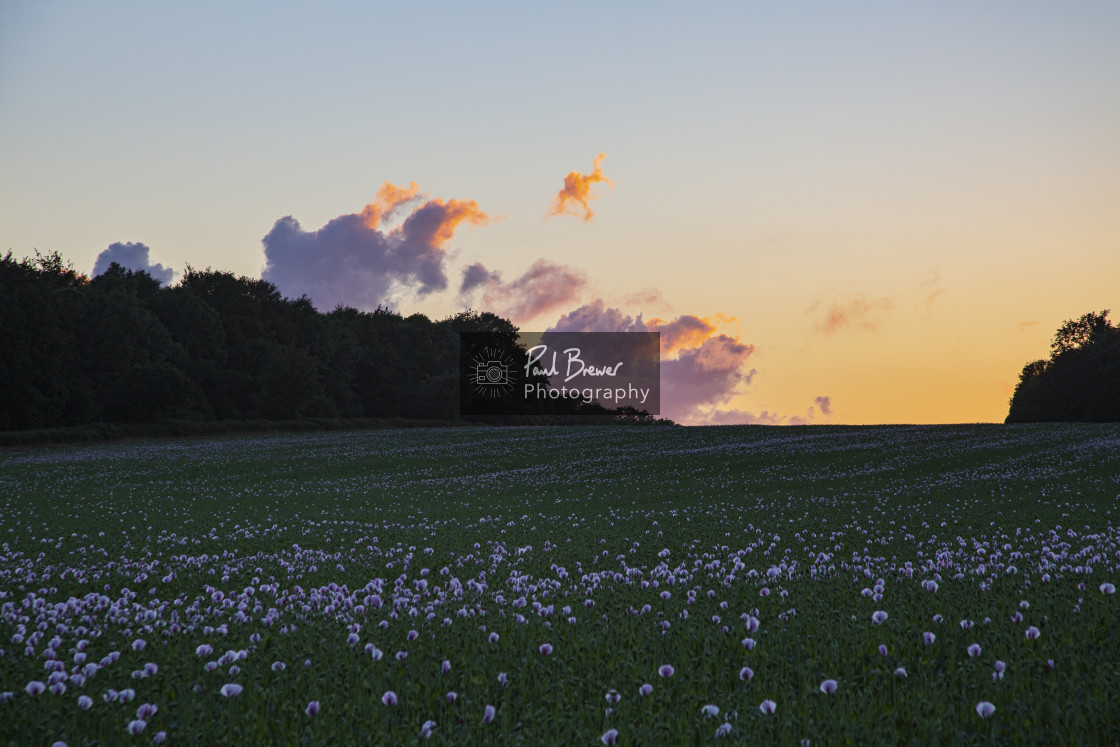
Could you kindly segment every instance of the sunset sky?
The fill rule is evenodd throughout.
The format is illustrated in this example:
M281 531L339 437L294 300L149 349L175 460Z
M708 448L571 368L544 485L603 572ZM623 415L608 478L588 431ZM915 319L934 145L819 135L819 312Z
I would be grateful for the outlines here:
M57 250L86 273L113 243L141 242L178 279L187 264L271 279L288 295L307 293L325 311L338 302L443 317L468 305L509 315L525 330L558 324L659 329L673 373L704 372L668 412L685 422L916 423L1002 421L1022 364L1047 354L1049 338L1062 320L1120 304L1120 3L1108 2L780 3L483 3L0 3L0 249L19 256Z

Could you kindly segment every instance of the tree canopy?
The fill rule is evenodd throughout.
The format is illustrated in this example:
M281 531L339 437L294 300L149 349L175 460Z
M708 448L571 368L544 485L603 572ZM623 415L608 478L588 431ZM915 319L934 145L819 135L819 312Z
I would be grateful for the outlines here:
M1066 320L1055 333L1051 346L1051 358L1029 362L1023 368L1009 407L1007 423L1038 422L1120 422L1120 329L1108 321L1109 310L1086 313L1078 319Z
M172 420L286 420L308 418L407 418L431 420L456 420L459 404L459 332L481 332L506 345L516 342L518 330L511 322L489 312L465 311L438 322L418 313L406 318L382 306L371 313L343 306L320 314L308 298L286 299L271 282L216 270L188 268L179 283L166 288L144 271L132 271L115 263L92 280L80 274L56 252L16 261L9 250L0 265L0 430L64 427L98 423L154 423ZM596 416L616 422L646 422L635 414L559 402L542 422L568 422L572 416Z

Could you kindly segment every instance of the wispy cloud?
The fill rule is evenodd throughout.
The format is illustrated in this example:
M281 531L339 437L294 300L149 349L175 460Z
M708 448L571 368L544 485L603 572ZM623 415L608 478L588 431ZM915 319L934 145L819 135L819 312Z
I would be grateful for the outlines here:
M831 301L828 305L825 315L818 323L818 330L828 335L844 330L877 332L896 305L890 298L871 298L861 292L844 298ZM818 303L810 307L810 311L816 310L822 304Z
M945 288L940 285L940 273L935 269L929 269L923 273L919 286L917 297L918 297L918 303L928 310L945 292Z

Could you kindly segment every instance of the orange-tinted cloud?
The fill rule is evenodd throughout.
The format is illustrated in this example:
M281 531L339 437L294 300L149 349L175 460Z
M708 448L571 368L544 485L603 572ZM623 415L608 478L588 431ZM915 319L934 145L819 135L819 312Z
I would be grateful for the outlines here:
M698 347L681 349L675 357L661 362L662 412L673 420L686 423L694 422L699 412L726 403L739 392L741 386L749 385L756 371L747 369L747 361L754 351L754 346L722 334L705 339Z
M410 182L408 188L398 187L386 181L379 190L373 203L368 204L360 213L370 229L378 229L383 221L391 217L397 208L415 199L420 195L419 186L416 182Z
M422 295L446 289L448 282L446 272L447 253L445 247L461 224L485 225L494 219L481 210L475 200L456 200L428 199L414 182L405 188L386 182L379 190L374 201L357 213L342 215L329 221L318 230L307 231L291 215L278 220L263 240L266 262L262 277L276 284L284 294L292 297L307 294L320 309L330 309L339 304L366 309L389 303L390 295L405 290ZM419 200L427 200L411 211L400 225L391 228L387 225L393 216Z
M578 215L581 205L584 212L583 219L586 223L593 218L594 213L589 204L599 195L591 192L592 185L602 182L606 183L613 191L613 182L602 173L602 162L607 153L599 153L593 161L593 170L591 174L585 175L578 171L570 172L564 179L564 186L556 196L546 217L568 214Z
M895 306L894 302L888 298L870 299L863 292L842 300L838 300L831 303L823 320L817 326L825 335L848 329L871 332L877 331Z
M715 332L716 327L707 320L693 315L682 315L669 322L656 318L652 319L645 324L650 331L658 331L661 335L661 351L663 356L668 356L684 348L698 347Z
M645 322L640 314L635 318L607 305L601 299L597 299L564 315L548 331L619 332L659 332L661 336L661 413L681 423L693 422L697 413L711 409L730 400L742 386L748 385L755 372L745 366L754 351L754 346L741 342L737 337L717 333L717 326L712 323L713 317L703 318L693 315L683 315L668 321L657 319ZM720 321L735 320L731 317L719 316Z
M418 241L424 244L439 248L452 238L457 227L464 222L476 225L486 225L495 219L480 210L476 201L451 199L446 202L440 199L432 199L411 213L399 230L412 241Z

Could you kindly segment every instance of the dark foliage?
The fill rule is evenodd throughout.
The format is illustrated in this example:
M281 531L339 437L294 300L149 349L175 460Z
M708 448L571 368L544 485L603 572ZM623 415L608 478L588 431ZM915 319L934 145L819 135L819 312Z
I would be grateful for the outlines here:
M1120 328L1113 326L1108 319L1109 311L1098 313L1089 312L1076 320L1066 320L1054 335L1051 359L1034 361L1025 365L1012 398L1006 423L1040 422L1120 422Z
M419 314L405 318L382 307L371 313L341 306L326 314L319 313L307 298L287 299L270 282L219 271L189 268L178 285L164 288L146 272L125 269L116 264L91 280L76 272L57 252L16 261L9 251L0 264L0 431L82 428L95 423L135 425L226 421L347 422L362 420L448 422L457 420L459 399L459 331L479 331L513 343L518 329L495 314L466 311L436 323ZM622 413L562 403L553 412L525 418L532 423L595 422L646 423L653 419L643 412Z

